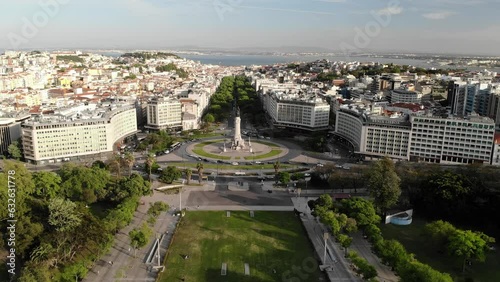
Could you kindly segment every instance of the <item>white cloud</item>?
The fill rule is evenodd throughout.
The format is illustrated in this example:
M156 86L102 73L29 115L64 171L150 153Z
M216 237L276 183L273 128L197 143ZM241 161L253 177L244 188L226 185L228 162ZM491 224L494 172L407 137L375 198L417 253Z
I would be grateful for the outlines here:
M398 6L390 6L392 7L387 7L383 9L376 11L377 14L382 15L394 15L401 14L403 10L404 9Z
M435 12L423 14L422 16L425 18L433 20L442 20L447 18L457 13L453 12L445 11L443 12Z

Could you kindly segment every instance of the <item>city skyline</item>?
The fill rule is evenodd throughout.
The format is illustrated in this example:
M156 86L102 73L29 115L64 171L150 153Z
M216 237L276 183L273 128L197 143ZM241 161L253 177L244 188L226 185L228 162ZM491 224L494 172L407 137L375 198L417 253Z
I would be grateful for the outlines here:
M488 0L385 1L303 0L279 1L247 0L191 0L187 1L161 0L90 1L82 2L71 0L47 0L41 1L26 0L9 4L8 9L1 9L0 48L9 50L16 49L79 48L114 49L151 49L174 48L180 46L193 46L205 48L261 48L271 52L274 48L286 46L334 51L389 51L487 55L500 55L495 46L500 40L493 35L500 33L500 26L495 20L495 7L500 9L500 3Z

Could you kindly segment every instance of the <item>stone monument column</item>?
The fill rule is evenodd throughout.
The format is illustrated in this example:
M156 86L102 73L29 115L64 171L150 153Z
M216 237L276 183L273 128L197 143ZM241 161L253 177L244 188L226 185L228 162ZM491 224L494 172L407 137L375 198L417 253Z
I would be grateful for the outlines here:
M245 147L243 139L241 137L241 129L240 125L241 121L240 115L240 111L239 106L236 110L235 119L235 128L233 142L233 146L234 146L236 150L242 149Z

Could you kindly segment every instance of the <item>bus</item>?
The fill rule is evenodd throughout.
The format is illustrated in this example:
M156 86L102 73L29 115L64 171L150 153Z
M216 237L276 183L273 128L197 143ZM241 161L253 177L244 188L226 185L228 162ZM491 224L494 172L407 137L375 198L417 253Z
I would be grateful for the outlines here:
M171 151L176 149L181 146L180 142L176 142L172 144L170 148L172 149L170 149Z

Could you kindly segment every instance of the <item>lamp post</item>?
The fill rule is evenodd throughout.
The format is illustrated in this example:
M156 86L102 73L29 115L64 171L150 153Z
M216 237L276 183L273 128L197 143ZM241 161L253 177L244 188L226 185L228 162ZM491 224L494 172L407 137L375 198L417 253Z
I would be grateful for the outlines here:
M324 241L324 252L323 263L326 264L326 253L327 239L329 238L329 234L326 232L325 231L323 235Z

